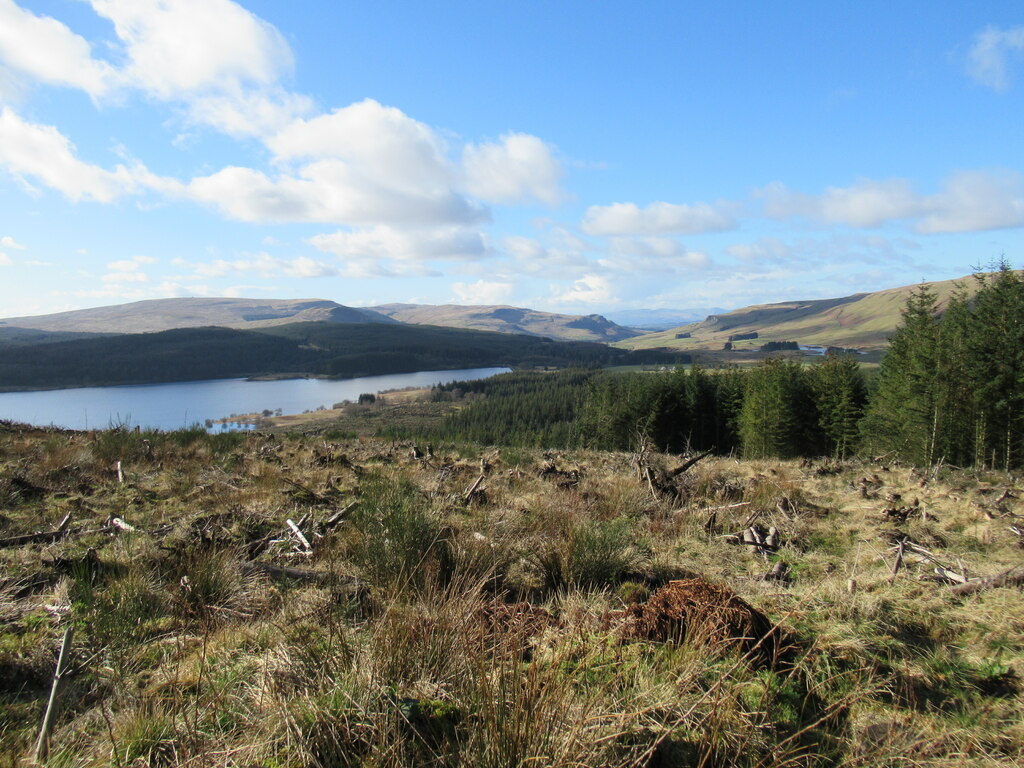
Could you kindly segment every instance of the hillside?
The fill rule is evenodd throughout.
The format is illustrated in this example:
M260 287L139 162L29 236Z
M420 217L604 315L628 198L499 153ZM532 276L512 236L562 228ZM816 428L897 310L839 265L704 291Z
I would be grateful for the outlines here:
M911 285L870 293L860 293L840 298L787 302L751 306L723 314L710 316L703 321L637 337L620 342L619 346L636 349L664 347L683 350L706 349L721 349L731 335L757 332L758 338L738 342L735 346L741 349L758 347L768 341L793 341L810 345L826 345L872 349L886 346L888 338L900 323L902 310L908 297L917 286ZM969 276L964 278L927 284L937 295L940 308L944 307L959 284L972 291L976 282ZM691 334L686 338L677 338L681 334Z
M316 299L297 299L293 300L224 298L174 298L141 301L125 304L36 316L0 319L0 328L13 327L54 332L127 333L147 333L182 328L213 326L243 329L253 329L298 322L367 323L390 323L394 321L372 311L347 307L331 301Z
M576 316L544 312L530 309L505 306L421 305L414 304L388 304L366 308L404 323L442 326L538 336L567 341L593 341L608 342L624 340L637 336L640 332L620 326L599 315Z
M680 455L437 447L433 455L414 459L412 444L296 435L53 431L0 423L0 681L0 752L13 767L33 749L65 630L73 626L50 744L51 766L377 766L537 766L803 768L891 766L1009 768L1023 761L1024 597L1018 587L981 580L1020 564L1019 540L1005 515L1020 512L1024 487L1013 478L865 463L752 462L710 457L683 471ZM914 498L916 514L900 521L885 511L899 497ZM659 479L676 469L671 486L652 486L637 470ZM765 539L757 546L740 543L752 530Z
M646 363L668 364L685 361L685 354L652 350L632 352L592 342L562 342L530 336L463 329L384 323L345 323L321 322L283 324L257 331L216 327L182 328L147 334L127 334L20 345L14 354L0 355L0 389L28 389L183 381L286 373L330 376L344 378L419 371L478 367L595 366Z

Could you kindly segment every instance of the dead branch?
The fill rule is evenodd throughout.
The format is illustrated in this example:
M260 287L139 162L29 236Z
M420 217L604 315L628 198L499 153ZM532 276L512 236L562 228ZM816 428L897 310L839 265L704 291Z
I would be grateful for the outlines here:
M1001 587L1024 586L1024 568L1013 568L995 576L975 579L951 587L950 592L958 596L970 595L984 590Z
M72 517L72 513L68 513L54 530L41 533L27 534L0 539L0 548L14 547L32 543L47 543L55 541L65 535L67 529Z

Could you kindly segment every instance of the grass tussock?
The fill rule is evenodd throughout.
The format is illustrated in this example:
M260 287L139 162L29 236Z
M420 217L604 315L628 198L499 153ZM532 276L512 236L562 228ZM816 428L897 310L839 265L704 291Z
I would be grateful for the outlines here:
M1017 520L1024 483L1017 476L921 471L894 465L703 460L662 490L639 477L629 454L438 449L415 459L409 445L368 439L111 431L74 434L0 424L0 539L51 531L70 513L64 535L0 546L0 766L16 766L32 750L65 624L77 626L72 668L64 683L49 764L63 766L360 766L644 766L1015 766L1024 762L1024 593L1011 586L957 598L936 568L973 578L1019 566L1022 552ZM779 543L772 550L741 543L738 534L752 526L776 529ZM679 464L678 457L651 455L661 471ZM903 565L893 572L900 541Z

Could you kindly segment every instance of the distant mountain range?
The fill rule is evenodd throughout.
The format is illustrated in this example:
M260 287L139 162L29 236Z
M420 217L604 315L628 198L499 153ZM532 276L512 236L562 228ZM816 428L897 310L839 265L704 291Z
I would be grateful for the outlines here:
M216 326L244 330L252 330L302 322L415 324L529 335L563 341L618 341L637 336L642 332L620 326L599 315L566 315L506 306L479 306L395 304L357 309L321 299L299 299L293 300L214 298L175 298L143 301L119 305L36 316L0 319L0 340L21 342L47 340L29 332L110 334L156 332L175 329Z
M632 349L668 348L682 350L721 349L731 336L757 334L756 338L734 342L742 348L757 347L768 341L795 341L802 344L871 349L883 348L901 321L901 313L909 296L918 286L910 285L869 293L859 293L840 298L786 302L751 306L722 314L714 314L701 321L623 341L617 345ZM944 308L959 284L972 293L977 283L969 276L960 279L929 283L929 287L936 293L940 310Z
M367 308L395 320L408 324L442 326L509 333L517 333L568 341L618 341L641 335L639 331L621 326L600 315L577 316L544 312L531 309L505 306L422 305L415 304L387 304Z
M619 310L612 312L607 312L603 315L614 323L634 329L646 331L657 331L670 329L679 326L700 321L710 315L724 313L729 310L718 307L709 307L705 308L671 309L647 309Z
M714 312L702 320L647 334L600 315L567 315L507 306L388 304L357 309L321 299L273 300L267 299L203 298L164 299L30 317L0 319L0 347L24 349L35 344L89 339L93 337L216 326L237 330L266 331L300 323L438 326L452 329L496 332L565 341L603 342L627 349L644 350L663 348L674 351L719 350L733 337L746 337L732 343L742 349L755 348L768 341L793 341L803 344L882 349L899 324L907 298L917 286L904 286L871 293L859 293L840 298L784 302L751 306L729 312ZM611 316L635 326L664 322L699 310L658 310L619 311ZM972 292L976 282L969 277L929 284L943 308L959 285Z
M327 300L313 299L280 300L272 299L199 298L173 298L142 301L118 305L35 316L0 319L0 328L20 328L54 332L99 333L103 334L156 332L180 328L215 326L239 329L256 329L298 322L366 323L370 322L393 323L391 319L370 310L351 308Z

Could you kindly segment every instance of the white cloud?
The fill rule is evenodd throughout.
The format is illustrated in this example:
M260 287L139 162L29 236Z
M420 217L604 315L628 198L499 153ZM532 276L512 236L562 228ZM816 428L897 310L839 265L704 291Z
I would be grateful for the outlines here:
M111 284L140 283L148 283L148 276L144 273L137 271L126 271L124 272L112 272L105 275L101 278L102 282Z
M158 98L169 99L195 92L241 84L269 85L276 82L281 72L290 70L293 64L291 51L285 40L275 28L230 0L91 0L92 9L113 23L118 38L124 42L127 61L123 71L124 77Z
M1012 53L1024 53L1024 26L1020 26L1003 29L990 25L976 36L968 58L968 71L977 82L993 89L1002 91L1009 89L1010 79L1007 70L1007 60Z
M642 237L638 238L612 238L609 243L608 257L597 260L598 264L607 269L625 272L677 272L698 270L708 267L711 261L707 254L701 252L688 250L684 245L675 239L662 237Z
M613 293L610 278L600 275L588 274L575 281L570 289L554 297L554 301L570 303L609 304L618 302Z
M422 275L432 274L425 265L428 261L471 261L483 259L491 253L483 234L474 229L460 226L440 227L432 229L405 230L385 226L323 234L309 238L307 242L320 250L338 256L344 263L344 275L352 277L380 277L414 273Z
M665 202L655 202L642 209L634 203L616 203L606 206L591 206L584 215L580 226L586 234L606 236L623 235L690 234L728 230L736 226L731 205L720 201L712 205L704 202L692 204L673 204Z
M909 183L901 178L881 181L860 180L850 187L829 187L820 196L811 196L792 191L777 181L756 193L764 200L764 213L772 218L787 218L795 216L804 216L829 223L845 224L856 227L871 228L880 226L889 221L911 218L920 215L925 208L922 199L914 193Z
M785 261L792 253L792 248L781 240L774 237L760 238L756 243L744 244L737 244L729 246L725 249L727 253L743 261L750 262L760 262Z
M490 203L513 203L536 199L551 205L557 204L563 196L560 187L563 171L550 146L537 137L521 133L510 133L501 137L500 143L469 144L464 147L462 157L467 189L470 194Z
M318 222L362 226L380 224L411 226L430 226L445 223L469 223L486 218L486 212L444 187L414 188L401 177L368 177L351 164L335 159L324 159L301 167L298 177L284 174L272 179L260 171L238 167L228 167L209 176L194 178L188 186L188 194L193 200L216 206L228 217L251 222Z
M764 214L770 218L804 217L827 224L840 224L861 228L877 228L891 222L906 221L916 230L924 233L978 231L1024 226L1024 187L1020 173L997 169L996 170L961 172L947 179L938 194L926 195L915 192L907 179L860 180L850 187L830 187L817 197L793 191L778 181L755 193L762 199Z
M0 266L8 266L13 263L11 259L6 253L0 252Z
M65 25L53 18L35 15L21 8L11 0L0 0L0 61L11 69L25 74L36 80L51 84L79 88L95 98L105 95L118 78L116 71L108 63L93 59L89 42L74 33Z
M284 259L263 252L232 260L219 260L209 263L196 265L195 274L202 277L221 277L231 274L256 274L264 278L284 276L285 277L304 278L338 275L339 270L331 265L319 262L309 257L297 257L293 259Z
M171 191L177 188L177 184L171 180L159 178L139 164L130 168L119 163L112 172L84 162L75 157L74 145L54 127L25 122L8 106L0 110L0 165L18 177L32 177L59 191L72 201L91 200L107 203L127 194L133 194L149 189Z
M461 304L482 305L490 305L499 304L510 295L513 289L513 285L507 282L487 281L482 279L471 284L456 282L451 286L457 298L453 300Z
M274 27L230 0L90 0L94 12L112 22L120 45L111 46L115 57L124 62L120 67L94 57L88 42L57 20L25 11L10 0L0 0L0 61L10 69L43 83L79 88L98 100L133 88L155 99L184 103L190 119L236 136L270 134L314 106L309 98L283 90L278 81L293 68L293 55L285 39Z
M929 211L919 222L917 229L925 233L979 231L1024 226L1024 185L1021 174L1004 170L962 172L948 179L940 193L929 199Z
M12 237L8 236L0 237L0 246L17 250L25 250L27 247L19 243Z
M511 236L503 240L504 249L512 258L512 269L515 273L560 278L574 277L590 265L583 252L572 247L547 247L535 239L519 236Z

